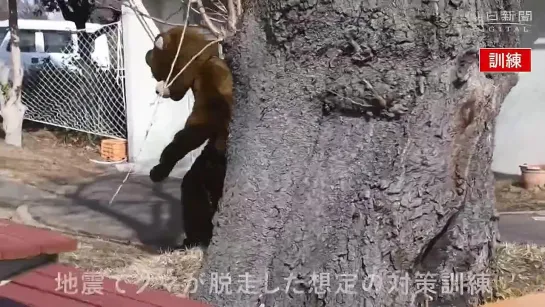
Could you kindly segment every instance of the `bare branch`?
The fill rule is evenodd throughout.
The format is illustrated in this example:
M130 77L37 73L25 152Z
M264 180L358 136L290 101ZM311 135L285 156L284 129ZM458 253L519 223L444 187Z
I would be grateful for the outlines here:
M224 20L223 21L212 17L211 17L209 17L210 20L218 23L225 23L228 21Z
M215 14L223 16L227 16L227 12L220 12L216 10L215 10L212 8L204 7L204 8L208 15L209 14Z
M228 21L226 20L221 20L208 16L209 19L219 23L225 23ZM200 12L196 9L195 8L191 8L191 10L195 12L200 14ZM220 13L211 13L214 15L215 15ZM220 14L220 17L224 17L224 16Z
M233 34L236 30L236 22L237 20L235 7L234 0L227 0L228 9L229 15L228 20L229 30L233 32Z
M127 7L131 9L138 15L142 17L147 18L159 23L172 26L184 26L184 24L168 22L162 19L157 18L145 13L140 10L135 6L123 0L122 5ZM112 9L116 9L114 7L110 6L104 6Z
M197 4L200 13L206 26L216 35L216 36L224 38L224 34L214 25L206 13L206 12L202 3L202 0L195 0Z
M211 16L216 16L224 20L225 21L227 21L227 19L225 15L225 14L213 12L208 14Z
M170 18L171 18L175 15L179 13L183 8L183 3L182 3L177 10L171 13L165 20L166 21L170 20ZM188 2L192 2L189 0L188 0Z
M215 6L224 13L227 14L228 12L224 4L219 1L215 1L211 3L215 5L213 6Z
M190 9L191 5L191 1L187 0L187 6L185 22L184 26L176 54L171 64L171 68L167 77L165 81L166 82L168 83L172 73L175 65L179 56L180 50L184 40L188 22Z
M241 17L243 12L241 0L237 0L237 17Z
M243 15L242 14L241 0L237 0L235 7L233 0L229 0L228 3L229 8L228 10L221 1L210 1L219 11L217 11L213 8L204 7L202 0L187 0L191 3L197 3L197 10L191 7L190 9L200 14L202 19L203 25L207 27L216 37L223 38L226 36L224 29L215 25L214 22L222 24L227 23L230 32L236 31L237 16ZM155 17L143 12L137 5L133 4L128 1L118 0L122 5L128 7L139 16L150 19L158 23L176 27L179 26L183 26L186 24L168 22L167 20L171 18L173 14L170 14L166 20ZM102 8L109 8L116 11L116 8L110 5L105 4L98 0L97 3L100 3ZM176 13L180 11L179 8Z

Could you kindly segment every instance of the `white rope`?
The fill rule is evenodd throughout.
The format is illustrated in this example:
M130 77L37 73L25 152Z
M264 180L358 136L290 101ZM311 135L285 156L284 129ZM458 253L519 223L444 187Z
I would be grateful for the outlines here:
M210 42L195 55L191 58L188 62L173 79L171 82L166 85L167 88L171 86L175 80L179 77L188 66L210 46L215 43L219 42L223 39L217 39L215 40Z
M182 43L185 37L185 32L186 32L189 15L190 10L191 0L187 0L188 2L186 15L184 29L183 29L179 44L177 50L175 57L171 65L171 67L168 75L166 79L165 84L168 84L168 80L169 81L171 76L178 57L181 49ZM176 76L174 79L178 77Z
M140 13L140 11L137 4L133 1L135 0L129 0L130 3L131 1L131 5L130 7L133 11L138 20L148 35L148 36L153 43L154 38L155 38L150 27L146 22Z
M113 202L119 193L123 186L127 181L130 175L133 171L135 164L136 163L131 163L128 171L125 177L122 182L118 187L116 191L109 201L109 205L113 204ZM153 125L154 119L155 116L158 108L159 103L158 103L161 96L157 95L155 100L154 101L155 106L150 121L150 123L145 133L143 142L144 144L147 139L148 135ZM139 160L138 159L143 150L144 146L143 144L136 156L135 160Z
M151 117L150 122L144 136L143 143L140 148L135 158L137 162L144 148L144 144L146 143L148 135L152 128L159 104L159 101L162 95L158 94L154 100L151 105L154 105L154 109ZM185 23L183 32L180 41L177 52L173 61L170 72L166 80L168 81L178 58L187 25L189 14L189 8L192 1L188 0L188 5ZM131 163L128 171L125 177L109 201L109 205L112 205L115 199L120 192L123 186L128 180L130 175L133 171L136 163ZM140 23L148 33L148 35L153 43L155 38L148 32L146 28L148 25L143 19L136 11L136 5L130 8L134 11Z

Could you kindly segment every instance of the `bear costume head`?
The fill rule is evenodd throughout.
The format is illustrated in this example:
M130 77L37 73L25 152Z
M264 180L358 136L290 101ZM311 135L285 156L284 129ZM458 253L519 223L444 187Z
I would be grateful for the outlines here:
M191 88L197 76L200 72L203 64L213 57L219 57L219 43L210 44L184 71L181 75L177 77L171 86L167 89L165 83L171 69L172 63L176 56L184 27L175 27L156 36L153 49L149 50L146 54L145 59L147 64L151 69L152 75L158 81L156 92L166 98L170 98L177 101L182 99L189 88ZM187 26L177 60L171 74L169 82L173 79L190 60L215 38L208 29L200 26Z

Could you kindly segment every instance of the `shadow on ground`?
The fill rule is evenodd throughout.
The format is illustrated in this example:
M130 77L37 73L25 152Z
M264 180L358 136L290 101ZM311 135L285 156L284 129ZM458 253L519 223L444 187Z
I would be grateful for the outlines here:
M33 218L47 225L63 228L104 237L144 244L157 250L172 248L178 246L181 241L179 236L183 233L180 193L181 179L167 179L161 183L152 183L148 176L140 175L131 175L110 206L109 202L126 175L125 173L118 173L98 177L95 181L79 186L75 192L50 200L44 200L30 204L28 209Z
M0 306L5 307L29 307L29 305L24 304L14 300L4 297L0 297Z
M126 174L119 172L98 177L92 182L80 185L76 190L63 196L52 197L46 198L40 195L28 198L25 202L29 207L29 212L36 220L47 225L99 236L142 244L155 250L169 249L180 246L182 232L183 234L181 195L180 191L181 179L168 178L163 183L154 183L145 175L131 175L118 194L113 204L108 203L123 180ZM502 174L495 174L496 180L517 180L518 176ZM521 199L524 190L518 188L515 192L508 191L517 201ZM505 210L517 207L506 200ZM15 191L13 187L4 186L6 191Z
M520 180L520 175L506 174L507 173L494 172L494 177L496 181L510 181L516 183Z

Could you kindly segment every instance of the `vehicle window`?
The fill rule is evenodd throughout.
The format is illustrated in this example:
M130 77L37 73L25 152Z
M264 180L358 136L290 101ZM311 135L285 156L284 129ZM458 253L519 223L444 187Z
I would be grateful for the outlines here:
M67 31L42 31L44 39L44 51L47 53L59 53L63 52L67 53L71 53L73 49L73 43L72 39L71 32Z
M0 27L0 43L2 43L4 39L8 32L8 28L6 27Z
M35 35L36 31L32 30L19 30L19 35L20 42L19 44L21 53L22 52L36 52L36 48ZM11 44L8 44L7 49L7 51L11 51Z

